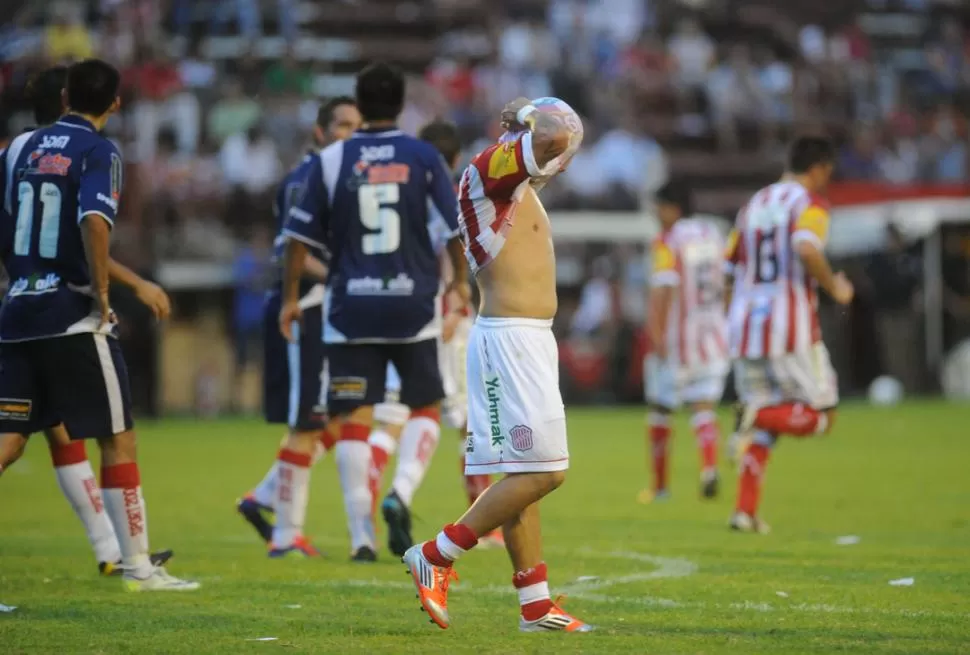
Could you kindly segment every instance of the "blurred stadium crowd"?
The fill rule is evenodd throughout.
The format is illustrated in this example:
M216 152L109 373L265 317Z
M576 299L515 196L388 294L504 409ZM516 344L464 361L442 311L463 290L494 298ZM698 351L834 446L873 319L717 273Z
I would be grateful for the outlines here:
M445 117L459 125L468 156L496 137L498 109L512 96L561 96L586 119L586 141L569 170L545 193L551 210L634 212L649 206L651 193L674 174L694 185L696 210L731 219L751 191L777 176L786 137L797 131L824 130L840 141L839 178L901 185L967 182L970 92L970 7L956 0L536 0L15 0L5 3L6 22L0 30L0 94L8 135L31 123L24 82L42 66L97 55L117 64L125 73L123 111L107 128L127 158L126 190L116 240L119 258L149 273L163 260L232 262L236 287L231 311L239 359L259 328L259 294L270 278L267 254L275 227L269 200L280 174L301 157L321 98L352 91L352 75L367 59L384 58L404 66L411 75L402 127L412 133L431 118ZM630 364L629 350L642 320L645 279L643 252L636 244L567 244L559 250L560 281L566 290L560 333L576 337L563 356L582 372L587 347L629 365L612 367L611 398L629 397L639 380L638 364ZM954 246L954 312L970 327L970 250L963 241ZM861 274L873 267L899 268L894 261L862 264Z

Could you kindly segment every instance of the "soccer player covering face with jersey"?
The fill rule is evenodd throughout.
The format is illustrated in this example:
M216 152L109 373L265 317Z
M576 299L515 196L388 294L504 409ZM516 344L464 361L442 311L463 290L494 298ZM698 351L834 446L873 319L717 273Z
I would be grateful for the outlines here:
M684 401L690 406L701 462L701 496L715 498L718 489L717 452L719 430L714 409L721 398L729 365L724 307L723 239L711 223L691 216L690 189L675 179L657 191L657 211L663 230L653 244L649 316L650 352L644 362L645 388L649 405L647 449L653 463L654 490L641 492L639 501L646 502L667 497L668 445L671 436L670 415Z
M303 311L303 324L293 326L293 342L287 342L279 331L278 322L282 296L282 280L267 296L264 308L264 416L268 423L288 425L288 431L276 460L261 482L237 503L238 511L270 546L269 557L292 555L315 556L320 553L310 545L303 534L308 496L308 485L293 486L293 466L297 469L297 477L334 447L335 437L324 423L325 408L321 402L321 385L325 354L321 337L327 268L324 261L328 253L318 250L306 255L298 285L299 303ZM337 97L320 107L313 131L313 142L319 149L347 138L360 126L360 115L352 97ZM274 208L280 229L275 245L279 260L285 243L282 228L290 209L303 195L309 170L318 150L312 150L284 178L279 185ZM314 445L310 453L287 447L290 440ZM276 511L275 527L271 514Z
M133 590L191 590L199 584L176 579L151 562L131 417L127 373L116 336L116 320L108 302L110 231L116 216L122 181L122 161L114 145L97 133L119 105L120 76L114 68L100 60L86 60L68 69L66 92L68 113L53 125L35 131L0 155L0 193L6 214L13 219L13 238L1 254L12 283L0 311L0 397L7 399L0 421L0 462L10 463L31 433L63 423L71 439L97 439L102 453L102 483L104 504L119 540L126 588Z
M58 484L76 515L82 523L98 564L99 573L104 576L121 575L121 551L117 536L104 508L102 493L87 455L83 440L72 441L64 426L60 424L44 429ZM65 112L62 96L67 77L67 66L56 66L40 72L28 82L27 95L32 104L35 122L39 126L53 125ZM110 281L129 287L138 299L161 320L167 318L170 312L170 301L164 290L110 258L109 269ZM4 224L0 230L0 251L10 246L14 234L14 219L0 211ZM150 560L157 565L162 565L174 554L170 549L151 554ZM16 138L13 147L20 149L36 128L30 128Z
M833 425L838 399L837 381L820 330L817 312L817 289L820 285L839 305L848 305L854 296L853 286L842 273L834 274L824 254L830 221L827 203L820 196L827 186L834 168L835 152L832 143L822 137L802 137L791 144L785 178L757 192L740 212L728 244L727 259L735 280L729 313L729 336L738 396L743 404L738 430L746 444L742 460L737 503L729 527L742 531L766 533L770 528L758 515L762 478L773 446L781 435L805 437L828 432Z
M299 280L308 248L328 249L331 254L330 297L324 322L324 339L328 346L328 409L341 423L340 439L335 448L351 539L353 559L368 562L376 558L368 474L371 457L368 442L374 406L384 398L387 365L391 361L401 376L401 402L411 410L401 437L401 451L429 461L440 438L440 404L444 394L438 365L437 342L441 332L439 264L433 241L444 236L456 273L451 285L466 303L469 292L457 227L457 202L447 166L432 145L402 133L395 125L404 103L404 78L399 71L382 63L366 67L356 78L356 100L365 126L350 139L330 145L315 157L308 171L305 194L289 211L284 231L287 240L284 270L284 295L279 328L293 342L293 325L304 313L299 304ZM405 505L384 508L392 551L401 552L410 542L410 518ZM306 468L291 462L293 486L305 485ZM292 442L292 451L309 453L314 443Z
M467 369L469 404L466 473L483 474L500 473L506 476L489 487L457 522L446 525L436 538L410 548L403 558L419 594L421 605L440 628L449 627L448 586L455 575L453 563L495 528L502 527L514 571L513 583L519 594L521 631L588 631L592 627L565 612L550 600L545 564L542 560L538 501L564 483L568 460L564 407L559 389L557 345L551 329L557 306L555 266L550 223L535 191L566 166L582 142L583 130L579 117L566 103L550 97L532 101L522 98L507 105L501 116L507 131L502 140L477 155L463 174L459 190L462 241L481 294L480 312L469 338Z

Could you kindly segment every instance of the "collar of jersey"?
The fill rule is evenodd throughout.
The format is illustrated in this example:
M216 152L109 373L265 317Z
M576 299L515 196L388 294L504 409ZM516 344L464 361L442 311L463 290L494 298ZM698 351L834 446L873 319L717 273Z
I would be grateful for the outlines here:
M58 125L86 130L93 133L96 133L94 126L91 122L76 114L69 114L60 118L57 122Z
M402 130L396 127L391 129L385 128L359 128L352 136L352 138L373 137L383 137L398 136L403 134Z

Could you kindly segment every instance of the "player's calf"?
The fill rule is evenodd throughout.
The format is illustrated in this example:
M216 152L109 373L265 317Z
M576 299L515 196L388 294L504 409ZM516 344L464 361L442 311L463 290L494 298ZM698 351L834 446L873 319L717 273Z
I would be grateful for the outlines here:
M0 436L0 475L22 456L27 440L24 435L16 434L5 434Z

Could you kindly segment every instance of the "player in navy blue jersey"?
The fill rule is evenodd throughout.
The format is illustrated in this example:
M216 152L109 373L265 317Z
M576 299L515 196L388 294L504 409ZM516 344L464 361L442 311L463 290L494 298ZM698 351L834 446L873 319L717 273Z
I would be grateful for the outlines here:
M398 70L383 64L372 64L360 72L356 81L356 101L365 125L350 139L327 147L311 162L303 198L290 209L284 229L287 240L284 265L284 295L279 327L291 342L296 338L292 326L300 321L299 284L308 248L330 250L330 300L324 323L324 339L328 346L328 409L341 423L340 440L336 446L336 457L347 510L353 560L372 561L376 558L374 530L369 514L372 499L368 484L370 453L367 441L373 418L373 407L384 398L387 363L393 363L402 378L401 402L412 410L401 436L401 452L413 452L418 459L429 460L440 438L440 404L444 394L438 363L437 340L441 332L440 271L433 241L443 237L456 274L451 286L458 292L462 303L468 303L469 288L461 244L457 237L457 200L449 170L433 145L402 133L395 125L404 103L404 78ZM393 552L402 552L411 543L409 510L402 502L391 508L385 503L383 510L389 525L389 544ZM306 484L306 468L297 464L280 462L298 484ZM292 439L287 447L296 452L310 453L314 443Z
M291 480L279 476L280 462L299 462L307 468L333 446L336 437L325 430L325 408L321 402L321 381L325 355L322 334L324 284L327 274L325 251L316 250L305 257L298 293L303 313L303 325L297 327L293 342L287 342L278 329L282 283L268 293L264 309L264 416L268 423L288 425L288 431L276 462L258 486L237 503L237 509L256 529L266 542L284 546L270 548L270 557L278 557L292 553L312 556L319 554L307 541L303 534L307 497L306 492L292 494ZM361 120L354 99L344 96L331 99L320 108L313 132L313 141L319 149L349 137L360 125ZM275 212L281 228L289 209L303 194L308 171L317 151L312 151L280 182L275 203ZM312 453L291 451L286 446L291 435L295 440L315 444ZM284 240L281 233L276 240L277 257L281 255ZM278 514L275 527L267 514L273 510Z
M106 576L122 575L120 546L110 520L105 512L101 490L87 456L84 440L72 441L61 424L44 430L59 486L84 527L98 564L99 573ZM61 92L66 87L67 66L54 66L39 73L28 82L27 95L31 102L36 126L52 125L65 113ZM109 274L112 281L130 288L138 299L150 309L160 321L170 314L170 302L165 291L112 259L109 263ZM12 218L0 211L0 220L10 221L0 228L0 235L8 245L14 234ZM173 554L170 549L151 554L152 563L163 565ZM36 128L30 128L14 139L14 146L27 139Z
M131 590L192 590L199 584L176 579L150 560L144 506L135 454L126 367L116 337L116 319L109 305L109 240L122 188L122 161L115 146L97 133L119 105L120 74L113 67L99 60L87 60L69 67L65 94L69 112L52 126L39 129L11 145L0 157L0 195L8 221L1 258L12 282L0 311L0 397L6 399L0 409L0 464L7 465L18 455L30 434L63 423L71 439L97 439L102 453L102 483L104 504L120 542L125 586Z

